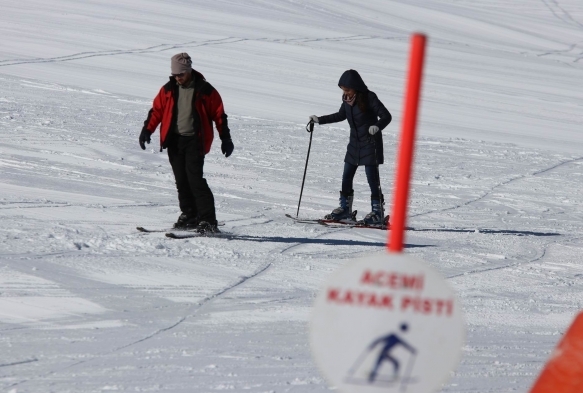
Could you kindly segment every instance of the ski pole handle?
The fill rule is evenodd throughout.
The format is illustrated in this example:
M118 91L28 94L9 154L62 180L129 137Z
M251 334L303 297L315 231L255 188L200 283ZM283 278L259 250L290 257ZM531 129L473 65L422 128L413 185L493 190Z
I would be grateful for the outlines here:
M310 133L312 133L314 129L314 121L310 120L308 124L306 126L306 131Z

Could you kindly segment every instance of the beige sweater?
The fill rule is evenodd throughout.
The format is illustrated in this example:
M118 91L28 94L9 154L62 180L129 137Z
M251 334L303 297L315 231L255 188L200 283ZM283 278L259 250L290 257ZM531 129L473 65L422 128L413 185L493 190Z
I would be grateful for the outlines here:
M192 112L194 110L192 105L194 92L194 87L195 81L193 80L186 86L179 86L178 90L177 109L177 113L176 132L183 136L191 136L195 135L194 124Z

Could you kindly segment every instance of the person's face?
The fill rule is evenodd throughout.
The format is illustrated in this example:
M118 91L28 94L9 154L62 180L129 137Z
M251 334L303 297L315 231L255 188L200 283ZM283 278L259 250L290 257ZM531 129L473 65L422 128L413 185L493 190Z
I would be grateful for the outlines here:
M349 98L350 98L356 94L356 90L351 88L348 88L344 86L340 86L340 87L345 95Z
M179 85L184 85L189 83L191 79L191 74L188 72L182 72L184 73L176 74L172 74L176 81Z

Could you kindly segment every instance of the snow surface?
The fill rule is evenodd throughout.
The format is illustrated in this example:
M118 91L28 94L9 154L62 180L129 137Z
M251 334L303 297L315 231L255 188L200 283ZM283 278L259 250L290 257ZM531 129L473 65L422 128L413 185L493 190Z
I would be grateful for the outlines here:
M390 207L410 33L421 30L430 36L406 249L439 270L458 292L467 316L468 336L461 363L442 392L527 392L550 353L582 305L583 191L583 4L575 0L508 1L464 0L362 1L350 0L144 1L1 0L0 21L0 392L84 392L129 391L210 392L225 390L259 392L318 392L330 390L311 360L306 326L314 296L329 274L351 258L383 251L387 234L377 230L328 228L291 222L283 213L295 214L308 143L307 116L333 113L340 105L339 75L347 68L356 68L393 114L394 122L384 131L386 164L380 170ZM229 117L236 152L226 160L215 143L204 167L228 238L171 240L158 233L138 233L134 227L167 228L178 216L175 186L165 152L160 154L157 137L144 153L136 141L152 99L169 74L169 57L182 50L191 53L196 67L222 94ZM336 206L348 129L345 123L316 127L301 211L303 217L320 217ZM355 209L368 212L368 188L363 171L357 172Z

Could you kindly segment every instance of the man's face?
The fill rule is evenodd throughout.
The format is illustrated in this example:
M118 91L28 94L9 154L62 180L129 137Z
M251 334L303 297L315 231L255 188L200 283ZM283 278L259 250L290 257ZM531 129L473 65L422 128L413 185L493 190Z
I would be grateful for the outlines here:
M172 74L176 81L179 85L184 85L189 83L191 79L191 74L188 72L182 72L184 73L176 74Z

